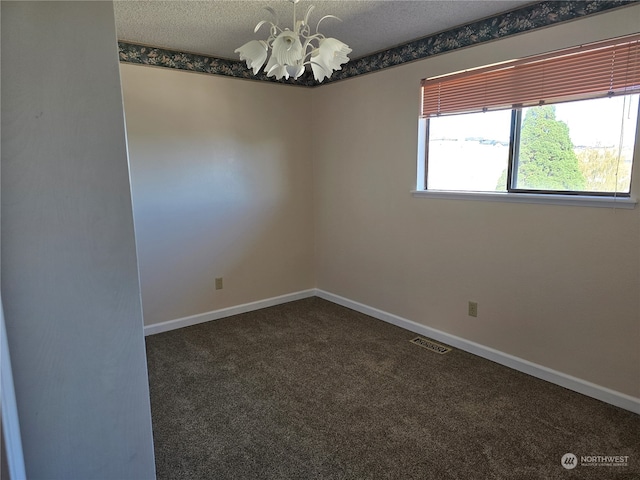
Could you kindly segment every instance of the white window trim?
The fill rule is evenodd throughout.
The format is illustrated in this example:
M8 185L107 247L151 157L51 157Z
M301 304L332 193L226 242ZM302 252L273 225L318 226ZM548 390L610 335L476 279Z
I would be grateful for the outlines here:
M513 203L546 204L554 205L609 208L634 209L638 203L637 199L628 197L573 195L541 194L527 193L499 192L477 192L455 191L421 190L412 190L411 194L415 197L449 200L464 200Z

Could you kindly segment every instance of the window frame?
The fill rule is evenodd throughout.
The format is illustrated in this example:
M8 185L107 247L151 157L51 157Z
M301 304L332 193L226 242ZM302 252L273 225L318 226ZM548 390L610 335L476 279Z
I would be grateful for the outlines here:
M518 169L521 127L524 118L523 109L544 105L552 105L583 100L592 100L614 96L630 96L640 94L640 33L622 37L472 69L423 79L421 83L421 111L419 119L417 184L414 192L417 196L498 199L502 201L507 197L531 200L539 198L553 199L552 204L566 198L579 203L609 203L612 199L615 203L635 206L636 202L631 195L637 195L639 188L634 182L634 168L640 168L640 106L639 102L631 162L631 168L628 191L550 190L544 189L516 188ZM496 110L510 110L511 114L505 191L490 191L478 190L435 190L427 188L429 179L430 119L452 115L463 115ZM562 65L580 65L579 71L588 71L591 75L588 88L577 84L574 77L559 71L558 76L544 74L545 69ZM559 95L565 87L547 83L542 85L541 92L547 91L543 85L549 85L549 97L535 101L531 96L531 87L541 73L543 78L558 78L561 83L567 80L565 96ZM521 94L511 86L516 79L523 80L526 92L519 103L506 104L507 97L515 100ZM595 68L591 62L591 58L598 58ZM459 90L466 85L470 85L470 90ZM462 97L451 95L457 91L461 93ZM529 72L534 73L532 77L527 76Z
M587 190L555 190L515 188L515 178L517 170L517 163L519 158L520 140L520 132L522 125L522 107L511 108L511 117L509 139L509 154L507 162L507 168L506 191L496 191L496 193L510 193L544 195L570 195L592 197L607 197L630 198L633 186L633 164L631 170L631 176L628 192L598 192ZM441 190L427 189L429 174L429 129L431 118L426 117L425 121L424 152L424 190L434 192L471 192L479 194L494 193L474 190ZM638 113L636 127L636 140L634 143L632 158L634 164L639 151L637 139L640 133L640 102L638 102Z

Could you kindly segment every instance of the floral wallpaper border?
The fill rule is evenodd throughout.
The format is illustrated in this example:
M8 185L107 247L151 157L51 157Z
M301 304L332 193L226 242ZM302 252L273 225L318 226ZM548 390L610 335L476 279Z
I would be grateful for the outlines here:
M376 71L476 44L506 37L636 3L638 0L566 0L564 1L544 1L492 17L429 36L383 51L352 60L323 83L328 83ZM309 71L296 80L276 80L268 77L262 72L255 76L244 62L158 48L123 42L119 42L119 58L121 62L154 66L247 79L311 87L320 85Z

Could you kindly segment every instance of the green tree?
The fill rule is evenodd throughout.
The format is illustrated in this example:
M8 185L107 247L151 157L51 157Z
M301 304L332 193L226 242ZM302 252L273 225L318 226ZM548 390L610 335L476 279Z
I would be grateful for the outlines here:
M584 190L586 185L569 133L567 124L556 119L554 105L547 105L528 109L522 124L518 168L517 187L526 189L567 190Z

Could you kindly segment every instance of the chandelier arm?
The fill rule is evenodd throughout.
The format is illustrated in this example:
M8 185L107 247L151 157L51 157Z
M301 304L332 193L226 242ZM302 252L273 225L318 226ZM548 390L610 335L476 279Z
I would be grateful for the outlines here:
M325 38L324 35L320 34L315 34L310 36L306 36L302 37L305 39L305 45L306 45L312 41L317 39L319 40Z
M284 30L278 26L273 24L271 24L272 26L270 30L270 37L268 37L272 40L275 39L278 35L280 33Z
M309 37L305 37L305 42L303 46L303 52L305 52L305 54L303 58L303 62L307 56L311 55L311 52L307 53L306 52L309 47L310 46L315 48L315 47L311 42L314 40L324 38L324 36L320 34L316 34Z
M275 20L275 25L277 26L279 23L279 19L278 15L275 10L271 7L269 6L265 6L264 9L271 13ZM273 23L272 24L273 26Z
M343 21L338 17L334 15L326 15L320 19L317 24L316 29L316 33L320 33L318 32L320 24L324 19L328 18L332 18L336 19L341 22Z
M254 33L257 33L262 26L268 23L269 24L271 25L270 30L270 32L273 28L277 28L276 25L271 22L267 20L262 20L256 25L254 29Z
M314 5L310 5L308 9L304 18L304 24L308 26L309 17L311 13L315 8L315 6Z
M299 35L305 39L307 39L313 36L312 34L311 36L310 28L308 25L304 24L301 28L299 34Z
M269 36L266 40L266 42L270 48L273 42L276 37L272 31Z

